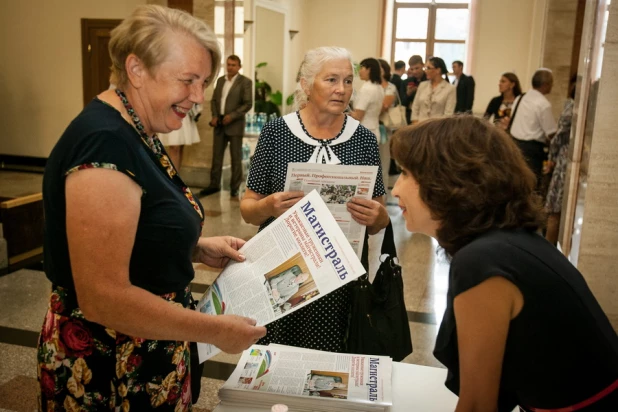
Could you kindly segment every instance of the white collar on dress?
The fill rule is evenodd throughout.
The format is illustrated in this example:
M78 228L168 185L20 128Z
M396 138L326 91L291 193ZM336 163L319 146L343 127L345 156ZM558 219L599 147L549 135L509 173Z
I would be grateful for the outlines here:
M305 133L299 120L297 112L293 112L283 116L283 119L290 130L294 135L302 141L312 146L316 146L315 150L307 163L313 163L340 164L341 162L336 156L330 147L345 142L350 139L360 123L359 121L347 115L345 128L339 136L328 143L314 139L309 136Z

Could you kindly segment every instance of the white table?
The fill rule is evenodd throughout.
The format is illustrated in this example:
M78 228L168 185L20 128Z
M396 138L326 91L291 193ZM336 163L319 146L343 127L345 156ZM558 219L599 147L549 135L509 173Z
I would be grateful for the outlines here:
M439 368L393 362L392 386L393 396L393 405L390 412L410 412L414 411L425 412L454 412L458 398L444 386L447 370ZM226 406L221 404L212 412L269 412L271 409L253 408L242 408Z

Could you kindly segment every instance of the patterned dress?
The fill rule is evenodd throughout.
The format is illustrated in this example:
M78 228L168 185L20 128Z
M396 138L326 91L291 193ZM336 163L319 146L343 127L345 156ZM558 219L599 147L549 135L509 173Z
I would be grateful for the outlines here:
M548 160L555 164L548 190L545 206L546 210L550 213L560 213L561 211L564 188L564 183L568 161L568 153L574 102L574 99L568 99L565 103L562 113L559 119L557 132L550 144Z
M202 230L203 208L177 175L156 135L145 140L123 119L118 111L96 98L72 122L57 143L48 160L43 182L45 217L44 261L46 275L52 283L50 302L39 338L37 354L40 390L40 411L72 411L135 410L189 411L192 407L190 348L188 342L180 341L147 340L121 333L86 319L78 305L68 248L66 217L65 183L68 175L90 168L106 168L125 174L142 188L140 215L129 265L130 283L159 296L171 305L189 307L190 291L188 287L194 275L191 257ZM157 319L145 316L143 321L156 324Z
M336 145L337 139L345 139L346 124L350 119L346 119L339 134L332 139L324 140L313 139L302 123L300 115L295 113L302 129L294 132L305 136L296 136L282 117L267 124L262 131L252 161L247 183L247 187L259 194L267 196L284 190L287 165L291 162L308 162L317 147L306 143L302 139L310 138L324 146L329 146L343 165L380 165L379 149L374 134L364 127L359 125L348 140ZM276 343L326 351L341 352L346 351L346 339L350 301L350 289L345 285L307 306L268 325L267 334L259 343L261 344ZM379 197L385 194L381 167L380 166L373 197ZM275 220L272 216L260 226L260 231Z

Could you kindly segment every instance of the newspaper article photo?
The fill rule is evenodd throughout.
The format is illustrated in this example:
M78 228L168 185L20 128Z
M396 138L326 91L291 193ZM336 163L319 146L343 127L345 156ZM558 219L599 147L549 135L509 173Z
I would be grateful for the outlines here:
M349 373L343 372L325 371L311 370L307 377L307 381L304 388L303 395L347 399L348 389Z
M345 206L352 198L357 197L371 200L376 181L378 170L378 166L334 165L302 163L290 163L288 166L284 191L302 191L306 194L316 189L325 203L348 240L357 256L362 256L366 227L355 222Z
M273 270L264 275L265 279L264 284L268 292L273 311L277 314L281 314L294 308L303 302L306 302L319 295L319 292L308 267L299 252Z

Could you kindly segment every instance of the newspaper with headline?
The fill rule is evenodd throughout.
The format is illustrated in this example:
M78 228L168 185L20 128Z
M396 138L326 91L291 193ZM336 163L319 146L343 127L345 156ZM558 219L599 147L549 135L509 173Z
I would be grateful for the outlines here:
M257 325L266 325L314 301L364 274L364 268L318 192L312 191L244 245L239 251L247 258L244 262L231 261L224 269L198 302L196 310L209 315L231 314L253 318L257 321ZM214 356L221 351L212 344L198 343L198 352L201 363Z
M278 402L286 404L296 410L303 410L304 406L316 410L351 410L355 411L388 410L392 403L392 359L384 356L361 355L326 352L281 345L272 345L266 346L254 345L244 352L233 373L219 391L219 396L223 403L237 406L248 405L257 406L261 404L269 406Z
M285 182L284 191L302 191L306 194L314 190L318 191L345 235L357 256L361 257L364 244L366 226L360 224L355 221L347 210L347 203L354 197L366 199L372 199L378 172L378 166L335 165L306 163L289 163Z

